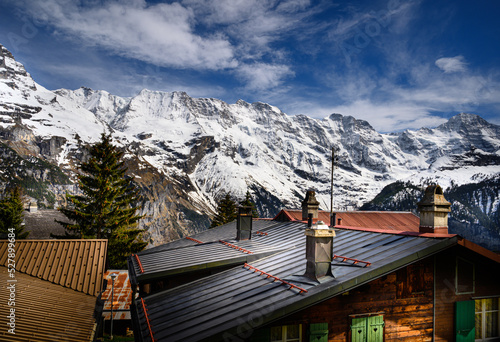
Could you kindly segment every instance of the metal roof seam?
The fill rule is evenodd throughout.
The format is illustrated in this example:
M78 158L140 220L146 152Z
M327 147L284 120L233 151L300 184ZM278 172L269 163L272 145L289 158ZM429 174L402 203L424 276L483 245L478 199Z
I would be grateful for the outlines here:
M138 255L137 254L133 254L138 264L139 268L142 274L143 273L145 272L141 262Z
M143 308L144 313L148 327L150 335L152 342L155 342L156 340L154 337L151 324L149 318L147 311L147 309L143 298L141 298L141 301Z
M273 280L275 281L279 281L286 285L290 286L290 290L292 288L296 288L300 291L299 294L303 293L304 292L308 292L307 290L300 287L296 285L279 278L257 268L246 263L244 264L244 268L248 267L250 270L253 269L255 274L255 272L259 272L261 276L262 275L266 275L267 276L266 279L271 278L275 279Z
M195 239L191 237L187 236L188 237L184 237L187 239L195 242L200 244L204 243L202 241Z
M333 257L334 259L338 258L343 260L341 261L344 262L348 260L354 262L353 264L361 263L365 263L365 265L364 267L370 266L371 264L371 262L364 261L356 259L343 256L335 255Z
M220 240L219 241L219 242L227 246L242 252L248 254L254 254L254 253L241 247L237 246L226 241Z

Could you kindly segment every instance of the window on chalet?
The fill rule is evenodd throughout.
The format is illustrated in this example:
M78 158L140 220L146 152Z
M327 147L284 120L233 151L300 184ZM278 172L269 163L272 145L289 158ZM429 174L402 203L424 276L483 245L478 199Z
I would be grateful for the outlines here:
M270 328L270 342L302 342L302 325L287 325Z
M456 275L455 282L456 294L471 294L475 292L475 267L474 263L459 257L457 257L456 262Z
M500 303L500 298L490 298L484 299L475 300L475 341L498 341L500 334L500 315L499 311Z
M397 271L396 276L397 294L397 298L409 298L423 296L426 288L425 268L425 264L413 264Z
M351 342L384 342L384 328L385 324L383 315L371 315L373 316L357 317L352 317L351 324Z

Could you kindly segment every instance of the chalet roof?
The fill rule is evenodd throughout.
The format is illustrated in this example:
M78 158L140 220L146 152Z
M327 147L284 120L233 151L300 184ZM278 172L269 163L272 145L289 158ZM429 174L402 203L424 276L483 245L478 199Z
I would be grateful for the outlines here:
M15 277L15 312L16 316L15 325L15 335L8 333L7 317L10 313L8 303L9 292L5 288L3 283L0 293L0 326L0 341L20 342L31 341L43 342L64 341L91 341L94 329L94 320L93 315L96 302L96 297L72 290L26 274L16 272ZM0 279L8 279L8 268L0 265Z
M373 211L335 211L337 220L340 218L342 222L341 225L350 227L375 228L391 231L408 231L419 232L419 218L414 214L410 212ZM302 210L293 210L283 209L275 218L286 219L290 221L302 221ZM318 219L328 224L330 221L330 213L326 211L318 211Z
M266 243L276 248L276 253L268 257L250 262L182 286L137 299L135 305L140 328L136 333L141 335L142 341L151 341L151 333L157 341L171 341L184 340L195 341L213 337L230 339L240 333L248 333L248 331L356 287L457 244L458 236L448 235L440 237L423 237L416 234L393 234L345 229L338 229L334 241L334 253L341 256L369 262L369 267L363 261L355 264L352 260L336 259L332 262L333 277L325 277L320 284L302 276L305 271L305 224L300 222L287 222L267 227L264 231L267 235L256 237L253 242ZM163 257L169 257L166 253Z
M211 242L215 242L219 240L232 240L236 238L236 221L232 221L232 222L216 227L208 229L204 231L185 238L178 239L161 245L156 247L153 247L139 253L139 255L157 252L161 250L168 250L182 247L193 246L198 244L197 240L204 243ZM254 233L276 224L276 222L269 219L253 219L253 231Z
M294 245L295 241L282 235L280 239L269 235L265 235L267 230L275 226L281 226L286 230L284 223L269 221L259 221L266 223L261 225L262 235L254 228L252 240L235 241L236 224L232 223L212 230L209 235L198 234L191 238L187 246L174 248L169 244L171 248L155 248L137 254L129 258L129 268L130 280L133 285L149 279L156 279L182 273L204 269L235 265L239 265L270 255ZM216 239L217 231L226 237L230 236L234 239ZM212 241L204 243L199 238Z
M107 249L107 240L72 239L70 240L17 240L15 244L16 258L16 274L24 273L89 295L96 296L101 292ZM8 263L7 251L8 241L3 239L0 243L0 265L7 267Z

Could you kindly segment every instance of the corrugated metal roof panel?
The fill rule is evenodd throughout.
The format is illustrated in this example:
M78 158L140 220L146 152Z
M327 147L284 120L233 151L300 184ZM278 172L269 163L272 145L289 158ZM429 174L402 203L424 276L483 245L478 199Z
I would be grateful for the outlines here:
M97 296L101 290L105 264L107 248L107 240L76 239L74 240L17 240L15 245L16 255L16 268L17 272L23 273L61 285L90 295ZM0 265L7 266L8 259L7 256L8 241L2 240L0 243Z
M0 326L0 341L31 341L42 342L65 341L91 341L94 328L94 320L93 316L96 302L96 297L72 290L29 275L15 272L15 313L16 317L15 326L15 335L8 333L7 316L11 313L7 304L10 292L4 289L9 274L6 267L0 265L0 278L3 284L0 293Z
M251 265L275 276L295 284L309 291L301 294L296 290L243 267L237 267L180 287L164 291L144 298L147 313L138 305L138 316L143 318L145 323L146 314L151 325L154 337L159 341L200 340L213 336L231 338L231 334L242 333L314 304L369 281L456 244L456 237L440 239L345 230L338 230L334 242L334 253L340 255L371 262L369 267L347 261L336 260L331 264L335 278L327 278L321 283L315 283L303 276L306 264L305 255L305 238L303 228L298 239L292 237L295 246L263 259L252 262ZM284 238L291 233L289 224L268 229L269 236L280 235ZM145 341L149 341L149 330L144 324L141 328Z

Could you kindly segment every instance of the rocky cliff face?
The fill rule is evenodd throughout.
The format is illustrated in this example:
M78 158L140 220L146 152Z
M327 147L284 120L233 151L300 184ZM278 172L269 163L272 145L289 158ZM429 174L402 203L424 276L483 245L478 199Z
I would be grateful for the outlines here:
M240 100L233 104L210 98L192 98L184 92L168 93L144 90L129 99L86 88L50 91L36 84L22 66L2 47L0 77L0 140L10 157L1 160L6 163L13 158L22 162L34 157L67 177L64 181L49 180L42 172L31 172L32 178L46 185L48 193L59 186L71 187L78 162L86 158L85 147L98 140L102 132L111 132L118 146L125 151L130 175L142 189L142 212L146 217L141 224L148 229L152 245L207 227L218 196L228 191L241 200L248 189L252 193L262 216L273 216L283 207L298 207L306 190L315 189L322 208L329 210L331 149L335 148L337 158L334 179L335 210L356 208L375 197L386 185L398 180L421 184L430 179L437 180L442 187L475 183L499 173L500 129L473 114L459 114L441 127L391 134L379 134L367 122L335 113L321 120L302 115L288 116L277 108L265 103L250 103ZM22 173L22 166L1 175L3 184L16 181L16 173ZM61 195L54 195L50 203L56 206L62 204ZM20 183L27 187L28 177ZM45 193L39 200L47 201Z

